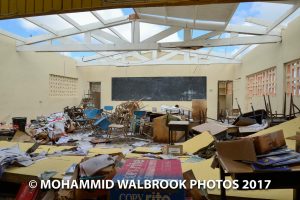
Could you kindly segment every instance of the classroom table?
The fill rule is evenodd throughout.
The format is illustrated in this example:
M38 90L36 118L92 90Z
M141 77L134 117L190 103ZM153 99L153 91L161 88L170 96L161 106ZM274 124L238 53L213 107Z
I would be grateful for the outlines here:
M185 131L185 140L186 142L188 138L189 126L189 121L171 121L168 123L169 131L169 144L174 144L172 137L173 135L173 131Z

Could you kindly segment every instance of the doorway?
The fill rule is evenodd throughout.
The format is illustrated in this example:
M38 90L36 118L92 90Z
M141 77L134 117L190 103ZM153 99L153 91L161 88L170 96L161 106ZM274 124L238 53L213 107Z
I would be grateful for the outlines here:
M101 109L101 82L90 82L90 93L92 98L94 102L95 107Z
M222 121L228 116L233 114L233 81L231 80L227 80L225 81L218 81L218 120L222 120Z

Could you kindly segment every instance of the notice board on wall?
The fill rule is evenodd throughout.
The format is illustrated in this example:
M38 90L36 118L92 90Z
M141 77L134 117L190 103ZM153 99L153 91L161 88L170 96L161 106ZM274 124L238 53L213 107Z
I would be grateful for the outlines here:
M203 76L198 77L116 77L112 78L112 100L115 101L140 100L141 99L144 101L190 101L193 99L206 99L207 95L206 86L207 82L207 78Z

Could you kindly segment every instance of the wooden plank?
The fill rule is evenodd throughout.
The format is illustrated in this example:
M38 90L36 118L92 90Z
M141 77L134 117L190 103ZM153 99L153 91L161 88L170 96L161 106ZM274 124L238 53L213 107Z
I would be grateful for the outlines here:
M72 8L72 0L63 0L63 10L71 10Z
M30 14L34 14L35 12L35 4L34 0L26 0L26 13Z
M9 3L9 12L10 14L14 13L17 9L17 0L10 0Z
M16 9L12 8L10 14L8 11L9 0L1 0L0 19L16 18L21 17L35 16L37 15L56 14L70 12L79 12L93 10L109 9L118 8L124 8L129 7L133 8L138 7L144 7L167 6L175 6L194 5L213 4L228 3L251 2L260 1L258 0L213 0L215 1L207 0L183 0L185 1L179 0L126 0L122 1L110 0L71 0L71 4L69 0L61 0L53 2L53 0L43 0L44 7L42 13L40 7L41 3L40 0L35 0L39 3L33 2L32 4L32 0L18 0ZM40 5L38 9L34 9L36 5ZM272 0L265 0L270 1ZM277 1L273 0L271 1Z
M92 0L92 7L101 7L102 6L102 2L98 0Z
M82 3L82 8L91 8L92 5L92 1L90 0L83 0Z
M15 13L18 15L22 15L21 16L26 14L26 0L18 0L17 5L17 9Z
M62 10L63 6L63 0L53 0L53 9L56 10Z
M73 0L73 5L72 9L78 9L82 8L82 0Z
M42 13L43 12L43 8L44 2L43 0L35 0L35 12L38 13Z
M46 13L53 11L53 0L45 0L44 3L44 12L48 12Z
M9 13L9 0L2 0L1 3L1 15L8 15Z

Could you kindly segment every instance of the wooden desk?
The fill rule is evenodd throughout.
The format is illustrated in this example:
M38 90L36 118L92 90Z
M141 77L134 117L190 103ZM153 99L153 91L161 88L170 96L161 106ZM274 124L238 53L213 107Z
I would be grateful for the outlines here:
M188 137L189 127L189 121L171 121L168 123L169 131L169 144L174 144L173 139L172 141L173 131L185 131L185 141L186 141Z
M300 165L295 166L291 167L291 171L273 172L254 172L249 164L246 164L241 162L235 161L220 157L221 156L217 154L218 159L219 163L220 175L220 179L224 181L226 176L230 176L239 182L239 186L242 187L243 185L243 181L245 180L249 181L253 180L259 183L256 181L263 180L261 181L267 180L271 180L270 184L269 189L287 189L291 188L294 189L294 200L300 199L299 193L300 183L299 181L300 177ZM221 187L221 199L226 200L226 190ZM256 190L260 188L255 188ZM265 187L265 184L262 185Z

